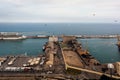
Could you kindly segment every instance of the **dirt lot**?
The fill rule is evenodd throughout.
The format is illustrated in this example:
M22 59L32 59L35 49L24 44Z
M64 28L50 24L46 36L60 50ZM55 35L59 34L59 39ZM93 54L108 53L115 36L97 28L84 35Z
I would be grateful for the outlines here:
M68 65L76 67L83 67L83 63L82 65L80 57L77 55L78 54L72 51L63 51L63 54L65 58L65 61Z

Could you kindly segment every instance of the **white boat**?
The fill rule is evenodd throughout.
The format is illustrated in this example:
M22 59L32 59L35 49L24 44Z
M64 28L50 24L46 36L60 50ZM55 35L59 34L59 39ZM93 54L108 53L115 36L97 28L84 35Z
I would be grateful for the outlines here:
M26 39L26 36L19 34L21 33L15 32L0 32L0 40L13 40Z

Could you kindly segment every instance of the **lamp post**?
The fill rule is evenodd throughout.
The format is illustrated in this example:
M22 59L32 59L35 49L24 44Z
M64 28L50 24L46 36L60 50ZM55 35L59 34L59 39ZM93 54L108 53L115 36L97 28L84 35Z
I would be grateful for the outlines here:
M108 67L110 70L110 74L112 79L112 69L114 69L114 65L111 63L110 64L109 62Z

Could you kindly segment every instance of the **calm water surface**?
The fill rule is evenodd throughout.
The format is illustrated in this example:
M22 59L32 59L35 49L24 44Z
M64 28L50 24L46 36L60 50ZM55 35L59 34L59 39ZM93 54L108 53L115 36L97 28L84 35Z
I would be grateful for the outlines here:
M85 34L89 35L104 34L120 34L120 24L100 24L94 23L96 24L88 23L45 23L47 24L43 23L0 23L0 32L20 32L24 34L25 35L59 35L64 34L69 35L73 34L77 35L80 34L84 35ZM91 54L97 59L101 62L104 63L120 61L120 54L116 45L115 45L117 41L116 39L78 39L78 41L80 41L85 49L88 49L90 53ZM8 41L0 41L0 56L13 55L18 55L26 53L29 55L38 55L43 53L42 50L42 46L45 45L43 44L49 40L46 39L26 39L26 40Z

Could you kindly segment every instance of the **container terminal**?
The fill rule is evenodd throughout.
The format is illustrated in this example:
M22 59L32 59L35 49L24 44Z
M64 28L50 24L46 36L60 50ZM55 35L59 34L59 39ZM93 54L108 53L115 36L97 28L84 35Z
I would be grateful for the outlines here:
M77 41L77 37L75 36L67 36L63 35L61 36L62 40L57 36L49 36L48 38L48 42L46 42L43 46L43 50L44 54L36 56L21 55L19 56L10 56L0 57L0 80L87 80L91 79L104 80L120 80L120 62L104 64L102 64L90 54L88 50L84 50L82 47L81 43Z

